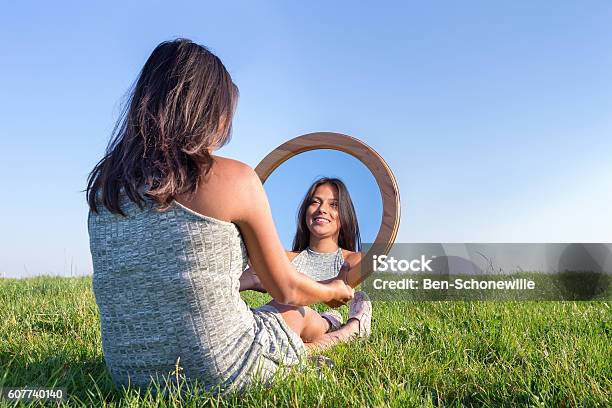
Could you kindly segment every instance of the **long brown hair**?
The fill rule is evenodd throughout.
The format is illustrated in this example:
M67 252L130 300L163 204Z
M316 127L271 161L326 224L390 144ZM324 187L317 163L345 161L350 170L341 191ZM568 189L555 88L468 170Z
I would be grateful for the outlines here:
M299 207L297 219L297 229L294 237L292 251L297 252L304 250L309 246L310 238L310 231L308 228L305 217L307 209L311 202L317 188L322 185L329 184L335 187L338 192L338 210L340 222L340 230L338 240L339 247L354 252L361 250L361 241L358 222L352 200L348 191L345 185L340 179L323 177L317 180L311 185Z
M227 143L231 136L231 125L239 91L220 59L203 46L184 39L163 42L156 47L142 68L103 157L89 174L86 195L90 209L97 213L99 203L112 212L125 215L119 205L121 191L142 209L146 195L159 203L161 209L167 208L178 194L195 194L200 178L207 173L212 165L209 149L216 149Z

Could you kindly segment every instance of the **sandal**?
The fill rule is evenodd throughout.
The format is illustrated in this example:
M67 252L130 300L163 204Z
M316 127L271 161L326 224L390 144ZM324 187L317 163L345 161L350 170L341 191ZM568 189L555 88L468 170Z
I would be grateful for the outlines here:
M372 304L367 295L361 291L355 293L349 308L349 318L347 324L352 318L358 322L358 330L357 337L362 338L366 338L370 336L371 332Z
M327 311L320 314L320 316L327 320L330 326L326 333L338 330L343 324L343 319L340 313L337 310L331 309Z

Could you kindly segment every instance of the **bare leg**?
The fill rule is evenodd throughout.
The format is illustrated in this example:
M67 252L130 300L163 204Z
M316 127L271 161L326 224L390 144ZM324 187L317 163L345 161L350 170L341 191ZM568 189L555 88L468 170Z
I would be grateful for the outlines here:
M324 334L313 341L304 343L308 354L314 354L325 350L340 343L346 342L354 338L358 332L358 322L352 318L346 324L336 331Z
M343 326L338 330L328 333L329 326L329 322L312 309L306 306L302 307L289 306L273 301L269 303L274 306L281 314L286 322L293 331L299 334L306 347L308 354L311 354L322 351L343 342L347 342L357 336L359 325L355 319L351 319Z
M281 314L285 321L294 332L298 334L305 343L311 342L325 334L329 329L330 325L328 321L322 317L314 310L306 306L291 306L278 303L273 300L269 303L277 309Z
M346 324L339 329L329 333L326 333L330 327L330 323L311 308L305 306L301 307L284 305L273 301L269 303L280 312L285 321L294 332L299 334L309 354L319 352L342 342L346 342L356 337L365 337L369 336L372 308L371 302L363 292L358 292L349 310L349 319Z
M311 342L305 344L308 354L317 353L339 343L348 341L356 337L360 337L364 338L369 336L371 332L372 304L366 294L362 292L357 292L349 309L349 319L346 324L338 330L323 335Z

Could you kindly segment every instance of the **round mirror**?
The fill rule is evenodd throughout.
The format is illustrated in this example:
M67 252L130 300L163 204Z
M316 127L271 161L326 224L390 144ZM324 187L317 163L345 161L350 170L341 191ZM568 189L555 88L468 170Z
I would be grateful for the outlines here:
M274 219L285 248L290 249L296 227L296 215L298 207L311 184L320 177L336 177L342 179L346 185L355 207L363 242L377 244L378 252L388 252L396 237L400 219L400 205L399 190L394 176L387 164L374 150L358 139L342 134L327 132L319 132L300 136L282 144L264 158L255 169L263 183L269 197ZM367 276L363 275L360 281Z

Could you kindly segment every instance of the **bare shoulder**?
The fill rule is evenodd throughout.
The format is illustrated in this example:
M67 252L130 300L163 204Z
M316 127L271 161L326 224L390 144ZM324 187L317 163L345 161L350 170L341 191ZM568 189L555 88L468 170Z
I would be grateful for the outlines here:
M269 210L269 206L265 192L260 179L254 170L246 164L239 161L219 156L213 156L214 163L207 178L213 188L206 193L213 192L213 196L217 198L216 206L223 207L223 211L231 221L241 224L247 222L252 222L257 218L265 217L265 212Z
M236 160L214 155L212 166L207 174L201 177L196 194L192 196L184 195L177 197L177 201L195 211L214 218L227 221L233 221L241 216L248 199L260 195L261 183L254 170L246 164Z
M228 198L235 200L241 200L259 192L262 188L261 181L253 169L245 163L232 159L219 156L213 156L214 162L213 166L207 178L211 185L221 189L228 194Z
M286 251L286 255L287 255L289 261L292 261L299 253L300 252Z
M257 176L254 170L246 164L237 160L215 155L214 154L213 159L212 173L216 176L232 177L238 181L243 179L248 180Z
M354 252L346 250L343 249L343 256L346 262L347 262L352 265L355 264L359 263L362 261L364 254L363 252Z
M211 157L213 158L215 165L222 166L226 168L233 168L238 169L242 168L245 169L249 169L250 167L246 164L240 161L233 159L217 155L212 155Z

